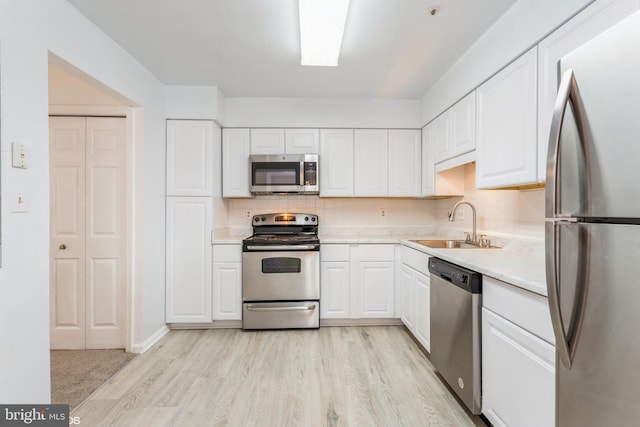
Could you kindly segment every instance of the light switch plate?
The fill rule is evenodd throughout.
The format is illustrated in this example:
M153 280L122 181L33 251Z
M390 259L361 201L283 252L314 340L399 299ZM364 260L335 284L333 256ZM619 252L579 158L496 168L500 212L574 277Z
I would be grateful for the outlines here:
M27 169L29 165L29 153L27 148L22 144L16 143L12 143L12 166L16 168Z
M27 212L27 208L28 208L27 204L26 189L23 187L13 187L12 190L11 204L11 208L12 212L17 213Z

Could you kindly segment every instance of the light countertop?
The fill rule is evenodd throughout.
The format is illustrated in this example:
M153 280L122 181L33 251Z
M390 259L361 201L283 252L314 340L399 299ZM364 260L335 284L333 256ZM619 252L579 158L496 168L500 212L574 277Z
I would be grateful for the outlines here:
M364 233L342 234L319 234L321 244L400 244L453 263L546 297L547 293L544 252L544 243L542 239L492 239L492 243L502 248L480 249L441 249L431 248L415 242L413 240L460 238L459 232L454 236L444 230L419 230L428 233L422 234L405 233L401 234L388 233L372 234ZM244 237L237 235L218 236L213 240L213 244L241 244ZM366 230L370 232L375 230Z

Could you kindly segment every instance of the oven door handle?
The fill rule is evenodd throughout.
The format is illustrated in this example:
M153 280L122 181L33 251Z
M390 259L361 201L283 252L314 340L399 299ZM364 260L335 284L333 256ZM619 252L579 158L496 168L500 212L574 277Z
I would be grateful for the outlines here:
M250 251L269 251L292 250L316 250L318 246L314 245L259 245L261 246L255 245L247 245L246 249Z
M309 305L305 306L294 306L272 307L256 307L250 304L245 307L249 311L310 311L316 309L316 305L314 304Z

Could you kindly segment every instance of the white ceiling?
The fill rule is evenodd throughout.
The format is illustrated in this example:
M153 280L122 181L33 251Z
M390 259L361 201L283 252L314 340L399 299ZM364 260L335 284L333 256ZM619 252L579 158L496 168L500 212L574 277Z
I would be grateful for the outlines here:
M298 14L297 0L68 0L78 9L166 84L217 86L226 97L290 97L418 99L516 0L351 0L338 68L300 66ZM428 9L433 5L440 5L440 14L429 16Z

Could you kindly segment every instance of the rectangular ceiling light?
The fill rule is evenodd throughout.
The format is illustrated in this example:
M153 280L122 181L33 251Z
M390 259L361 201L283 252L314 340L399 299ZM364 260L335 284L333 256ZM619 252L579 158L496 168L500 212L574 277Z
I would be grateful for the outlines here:
M349 4L349 0L299 0L301 51L301 64L315 66L337 66Z

